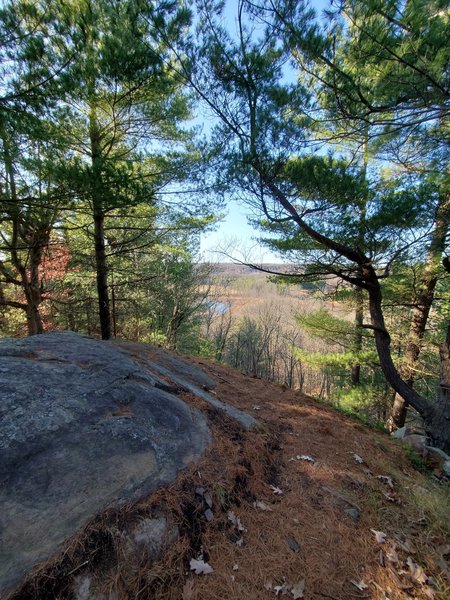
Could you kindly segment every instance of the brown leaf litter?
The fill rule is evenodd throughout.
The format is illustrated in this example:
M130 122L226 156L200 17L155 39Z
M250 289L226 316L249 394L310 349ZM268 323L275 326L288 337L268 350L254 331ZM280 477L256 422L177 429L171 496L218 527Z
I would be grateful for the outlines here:
M448 517L448 489L412 468L398 442L296 392L256 379L210 361L191 359L216 380L216 397L254 415L260 424L256 431L243 431L232 419L191 394L179 394L208 415L213 433L213 443L202 459L181 474L171 486L160 490L139 504L107 512L87 526L66 548L62 554L38 569L10 599L70 598L74 585L83 577L91 577L98 598L128 600L204 600L300 598L311 600L405 600L409 598L445 600L450 599ZM123 531L139 518L163 514L179 532L179 537L156 562L145 556L129 558L122 547Z

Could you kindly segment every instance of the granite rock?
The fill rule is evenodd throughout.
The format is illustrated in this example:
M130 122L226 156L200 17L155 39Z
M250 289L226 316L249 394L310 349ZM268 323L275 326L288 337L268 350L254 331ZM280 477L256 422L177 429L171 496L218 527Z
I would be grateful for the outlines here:
M201 455L211 440L206 417L174 395L164 391L164 383L141 366L125 351L111 344L73 333L61 332L20 339L0 341L0 533L0 595L8 591L33 567L59 550L65 542L93 517L108 508L138 499L176 478L178 472Z

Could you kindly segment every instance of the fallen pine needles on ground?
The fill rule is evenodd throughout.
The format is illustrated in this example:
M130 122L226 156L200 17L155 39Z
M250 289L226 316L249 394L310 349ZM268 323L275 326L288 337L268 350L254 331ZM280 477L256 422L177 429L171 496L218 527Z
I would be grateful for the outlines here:
M180 475L171 486L161 489L139 504L108 513L86 527L67 547L64 554L43 566L11 599L66 598L77 588L77 600L95 597L81 594L83 582L89 581L89 589L99 599L206 600L292 598L344 600L358 599L403 600L410 598L442 600L450 599L449 487L414 469L402 446L385 434L363 426L329 408L284 388L256 379L203 359L200 364L217 382L216 397L250 413L260 421L257 430L243 431L231 418L192 395L180 394L185 400L208 414L214 440L203 458ZM162 514L178 536L157 561L148 556L132 556L124 550L123 531L140 519Z

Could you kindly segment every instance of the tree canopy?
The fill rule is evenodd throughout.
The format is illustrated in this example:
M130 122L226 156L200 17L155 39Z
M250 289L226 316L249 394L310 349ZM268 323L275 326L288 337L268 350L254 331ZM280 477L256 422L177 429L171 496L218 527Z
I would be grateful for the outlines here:
M351 1L334 4L323 21L305 3L280 0L264 3L239 1L236 34L231 36L217 16L221 5L208 1L199 3L198 34L202 42L187 70L194 88L219 119L218 131L235 184L259 203L264 227L281 235L280 241L270 242L281 250L296 251L309 275L335 276L367 293L370 321L361 325L372 332L383 374L399 395L421 413L434 440L448 448L449 407L445 341L441 349L442 378L437 403L414 391L395 366L391 350L391 339L383 312L383 286L399 262L410 264L428 252L435 280L444 273L438 264L445 247L448 222L448 171L442 177L437 167L449 154L445 131L448 126L448 48L443 38L449 29L449 16L442 3L406 2L404 6L381 0L369 3ZM373 158L370 164L355 161L357 139L365 138ZM432 20L424 18L431 7Z
M401 426L407 404L419 411L434 442L450 449L450 325L448 320L449 126L449 11L444 1L332 0L320 15L306 0L237 0L235 23L223 19L224 2L199 0L191 7L181 0L159 2L88 0L17 1L4 3L0 12L0 82L1 208L0 303L5 310L25 312L28 333L40 333L46 328L46 313L70 327L101 334L104 339L132 330L176 348L179 331L194 321L206 300L209 274L194 264L197 235L214 222L215 202L224 191L252 205L264 242L293 264L290 272L282 272L283 281L339 281L354 304L353 338L344 361L354 387L361 384L361 369L378 367L397 394L391 420ZM434 397L418 387L416 374L431 314L439 331L440 385ZM401 313L405 332L404 361L397 361L392 351L393 331L386 317L387 305ZM198 106L210 111L214 124L199 137L191 124ZM92 302L97 302L98 319L91 319ZM254 323L247 322L244 329L254 333ZM128 323L119 323L121 315L130 315Z

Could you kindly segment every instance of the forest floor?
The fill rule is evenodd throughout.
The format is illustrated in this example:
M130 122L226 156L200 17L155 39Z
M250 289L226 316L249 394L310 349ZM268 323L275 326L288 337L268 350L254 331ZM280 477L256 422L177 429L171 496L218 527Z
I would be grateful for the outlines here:
M191 359L216 380L216 397L252 414L260 423L258 430L245 432L220 412L194 397L185 394L185 399L207 413L213 428L213 444L202 460L181 476L173 486L157 493L153 500L169 507L182 535L160 561L145 575L147 591L140 578L141 597L183 600L294 598L343 600L424 598L445 600L450 598L450 498L448 482L416 469L423 466L415 455L387 434L367 427L311 399L283 387L245 376L234 370L206 360Z
M221 400L252 414L259 422L258 428L246 432L236 422L197 397L181 392L179 396L208 415L213 441L202 459L183 471L172 485L157 491L142 502L105 516L87 527L56 562L50 564L25 592L13 597L22 600L41 598L95 598L73 593L74 578L88 577L95 582L96 597L111 600L260 600L282 598L317 600L405 600L410 598L450 600L450 485L429 471L416 455L385 433L367 427L326 406L289 389L253 378L211 361L191 358L191 362L202 367L218 384L212 392ZM131 563L123 549L123 530L137 520L162 513L180 535L156 563L143 556ZM152 347L148 347L146 358L152 359Z

